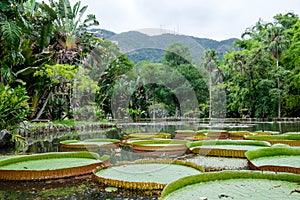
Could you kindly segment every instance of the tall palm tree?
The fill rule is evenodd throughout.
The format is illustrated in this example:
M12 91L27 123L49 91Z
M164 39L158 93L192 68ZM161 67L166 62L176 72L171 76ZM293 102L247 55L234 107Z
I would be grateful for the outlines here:
M273 25L272 25L268 28L267 28L264 34L264 38L263 42L265 45L267 50L276 61L276 67L278 70L279 66L279 61L284 50L287 49L288 44L288 40L286 39L286 35L283 28L279 26ZM279 94L278 101L278 118L282 117L281 116L281 94ZM277 80L277 86L279 90L280 88L280 78L278 75Z
M203 58L204 62L203 63L205 68L209 73L209 95L210 103L209 114L209 118L212 118L212 106L213 108L212 101L212 84L213 86L212 77L212 72L216 69L217 65L218 53L214 50L208 50L204 52L204 54Z

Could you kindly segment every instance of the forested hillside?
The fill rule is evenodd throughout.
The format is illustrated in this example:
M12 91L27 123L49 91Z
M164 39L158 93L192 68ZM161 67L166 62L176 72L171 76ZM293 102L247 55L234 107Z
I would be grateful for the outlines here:
M175 42L181 43L189 47L193 58L193 63L199 63L202 55L205 50L212 49L216 50L218 53L220 59L227 51L232 50L232 44L236 39L232 38L227 40L222 41L218 41L210 39L204 38L199 38L191 36L183 35L172 34L168 33L159 35L151 36L135 31L126 32L118 34L114 34L113 32L101 29L101 33L102 31L101 37L117 42L119 47L122 52L127 54L130 59L131 60L136 63L142 61L148 61L152 62L157 63L163 60L165 52L168 46Z

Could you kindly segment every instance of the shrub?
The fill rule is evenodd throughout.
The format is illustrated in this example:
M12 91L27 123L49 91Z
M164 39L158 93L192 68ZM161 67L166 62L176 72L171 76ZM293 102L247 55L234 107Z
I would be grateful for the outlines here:
M19 128L21 122L25 121L30 112L29 103L28 105L29 96L26 95L26 89L19 86L15 88L11 88L7 85L0 84L0 130L6 129L9 130L14 130L18 128Z

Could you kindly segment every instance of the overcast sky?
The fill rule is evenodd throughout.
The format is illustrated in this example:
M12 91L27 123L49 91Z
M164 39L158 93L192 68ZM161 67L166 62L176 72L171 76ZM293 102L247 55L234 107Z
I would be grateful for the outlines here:
M279 13L293 12L300 15L300 2L297 0L81 0L82 5L88 5L88 9L86 13L91 14L95 14L100 23L100 28L109 30L118 33L134 30L145 29L158 29L156 30L166 29L182 34L211 39L220 40L231 38L239 38L246 28L255 24L260 18L266 21L273 21L273 16ZM77 0L69 0L72 2L77 2Z

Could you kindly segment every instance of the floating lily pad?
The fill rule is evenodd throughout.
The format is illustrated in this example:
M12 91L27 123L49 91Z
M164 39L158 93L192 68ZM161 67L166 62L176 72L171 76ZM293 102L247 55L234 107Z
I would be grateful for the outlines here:
M100 148L109 148L118 147L118 145L120 142L120 140L112 139L90 139L88 140L81 141L77 140L71 140L61 141L60 143L60 147L62 151L69 151L76 150L74 151L84 150L95 151L99 149Z
M176 130L175 133L175 139L184 139L198 137L206 137L206 134L202 132L198 131L188 130Z
M166 200L199 199L257 199L261 200L278 199L300 199L300 195L299 191L300 187L299 183L300 179L299 175L283 173L283 174L266 173L246 171L224 171L220 172L211 172L182 178L167 185L163 190L160 199Z
M257 135L278 135L281 133L277 131L265 131L259 130L261 131L255 131L254 134Z
M133 133L131 134L122 136L124 137L124 139L136 138L145 139L160 138L164 138L166 139L171 138L171 134L169 133Z
M279 143L283 144L287 144L291 146L300 146L300 135L296 134L284 134L280 135L261 135L247 136L243 137L247 140L261 140L270 142L272 144L279 144Z
M109 163L107 156L100 158L98 154L94 153L86 152L72 152L66 153L58 152L56 153L49 153L30 155L18 156L0 160L0 180L37 180L48 179L63 178L77 175L81 175L91 173L97 166L101 166L106 165Z
M228 134L229 138L232 139L243 139L244 136L249 135L254 135L248 131L229 131Z
M210 138L205 135L194 135L196 136L187 137L183 138L186 140L191 141L196 141L209 140Z
M202 155L216 156L233 157L241 157L241 158L245 157L245 152L249 150L258 149L258 148L267 147L271 146L270 143L263 141L257 141L235 140L212 140L210 141L201 141L191 142L187 143L187 145L192 152L195 153Z
M109 186L134 190L138 189L143 190L161 189L169 183L185 176L193 175L201 173L202 168L192 163L180 161L158 160L140 160L133 163L125 162L127 163L120 163L116 166L106 167L99 169L94 172L95 177L99 182Z
M293 136L297 135L300 136L300 132L287 132L282 135L295 135Z
M251 151L246 152L246 156L249 162L249 166L253 169L257 169L267 171L286 172L290 172L300 174L300 148L284 147L278 146L280 147L265 148L257 150Z
M224 130L219 130L207 129L203 129L205 130L200 130L197 132L201 132L205 134L206 134L207 137L214 139L227 139L228 137L228 131Z
M158 140L144 140L132 142L132 146L131 146L133 151L164 151L162 152L169 151L176 151L180 150L184 151L187 150L187 146L186 145L187 141L182 140L168 139L162 139Z

